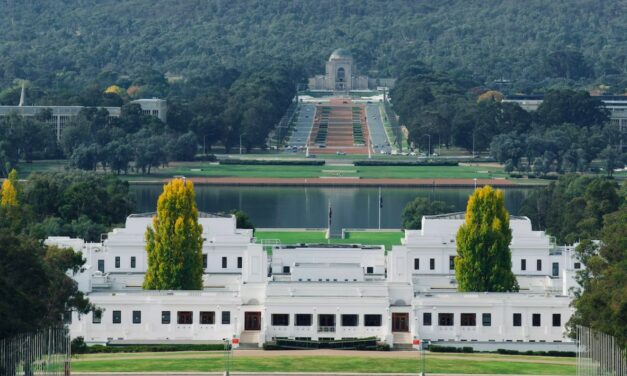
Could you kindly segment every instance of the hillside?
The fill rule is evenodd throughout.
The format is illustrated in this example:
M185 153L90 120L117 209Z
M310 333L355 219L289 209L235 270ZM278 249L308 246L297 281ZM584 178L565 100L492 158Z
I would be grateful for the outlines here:
M333 49L344 46L352 51L363 71L372 75L396 75L405 62L420 59L435 69L469 72L480 82L489 83L501 78L514 81L513 89L527 91L560 83L574 84L605 83L615 92L625 91L627 69L627 3L623 1L591 0L510 0L500 1L432 0L408 1L325 0L311 1L272 0L258 2L242 0L186 1L162 0L143 1L137 0L74 0L34 1L1 0L0 25L0 86L4 87L17 78L25 78L47 86L96 81L104 84L135 76L147 67L185 78L200 76L209 67L221 66L247 69L285 58L305 76L323 70L324 61Z

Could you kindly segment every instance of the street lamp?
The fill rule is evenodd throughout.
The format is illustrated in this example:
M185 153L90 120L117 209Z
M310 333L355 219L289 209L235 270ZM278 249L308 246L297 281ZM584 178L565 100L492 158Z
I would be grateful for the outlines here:
M431 135L429 134L423 134L422 137L427 136L428 138L428 149L427 156L430 156L431 154L431 148L430 150L431 142Z

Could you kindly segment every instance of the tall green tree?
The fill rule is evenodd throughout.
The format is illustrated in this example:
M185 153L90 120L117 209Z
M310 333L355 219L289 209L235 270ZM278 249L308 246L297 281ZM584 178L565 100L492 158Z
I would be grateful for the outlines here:
M576 325L584 325L616 337L622 347L627 348L627 205L623 205L621 209L605 216L600 238L601 242L597 243L587 240L582 241L576 249L577 255L585 267L577 273L576 280L583 289L575 292L576 299L572 303L576 310L568 324L572 331Z
M198 224L198 212L196 207L194 190L192 182L181 179L175 179L164 186L164 190L158 199L156 215L153 219L153 227L146 230L146 248L148 255L148 266L143 285L143 289L162 290L197 290L202 289L202 246L203 242L202 233L202 226Z
M512 234L509 225L509 214L505 207L503 192L488 186L476 189L469 199L466 211L465 222L458 231L456 239L458 255L455 259L455 272L460 292L503 292L518 291L518 284L512 270L511 253L509 246L512 239Z
M423 197L417 197L405 206L401 216L403 229L421 229L421 223L423 215L431 215L444 213L453 211L454 207L453 206L441 201L432 201Z

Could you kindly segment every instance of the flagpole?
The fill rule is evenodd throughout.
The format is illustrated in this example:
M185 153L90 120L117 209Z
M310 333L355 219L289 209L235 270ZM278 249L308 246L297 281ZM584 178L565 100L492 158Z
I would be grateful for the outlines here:
M382 201L381 191L381 187L379 187L379 201L378 224L378 228L380 231L381 227L381 211L383 202Z
M332 215L331 202L329 199L328 204L328 227L327 234L328 232L327 239L329 245L330 243L331 233Z

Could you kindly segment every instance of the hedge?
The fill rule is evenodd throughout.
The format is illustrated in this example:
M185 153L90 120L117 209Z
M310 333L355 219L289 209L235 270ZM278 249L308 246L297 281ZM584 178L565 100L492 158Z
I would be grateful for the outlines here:
M398 161L390 161L368 160L364 160L362 161L355 161L353 166L458 166L458 162L454 161Z
M291 165L314 166L321 166L325 164L325 160L266 160L244 159L225 159L218 162L222 165Z
M147 352L166 352L189 351L219 351L224 350L224 344L173 344L137 345L100 345L86 346L82 337L78 337L71 341L71 350L73 354L102 353L124 353Z
M457 353L473 353L474 351L472 347L460 347L448 346L428 345L428 350L432 352L436 352Z

